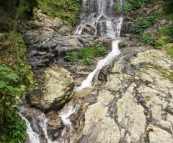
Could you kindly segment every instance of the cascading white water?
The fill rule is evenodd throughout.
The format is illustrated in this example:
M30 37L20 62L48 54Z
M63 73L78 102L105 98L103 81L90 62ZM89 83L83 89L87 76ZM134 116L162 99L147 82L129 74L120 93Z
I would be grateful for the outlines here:
M30 123L29 122L26 118L25 116L24 116L19 112L20 117L24 120L25 120L27 127L27 132L29 139L31 143L41 143L41 141L40 141L38 133L34 132L32 128L31 127ZM44 132L45 138L47 141L47 143L60 143L57 141L53 141L48 137L47 128L47 121L48 121L43 113L37 117L38 123L40 127L41 127L43 132ZM22 107L21 106L20 111L24 110L24 107Z
M80 108L80 106L81 105L77 104L74 106L67 106L64 111L59 114L59 115L61 118L65 126L64 130L63 130L61 135L62 137L61 139L60 137L59 141L52 141L51 138L49 138L47 130L47 122L48 120L43 113L39 115L35 118L37 118L37 123L38 124L34 123L35 127L36 128L38 129L38 125L40 127L45 137L47 143L65 143L69 141L63 139L63 138L64 135L67 130L67 128L70 128L70 136L71 138L71 134L72 124L69 118L74 112ZM24 107L20 107L20 111L19 114L22 119L25 120L27 127L27 132L29 139L31 143L41 143L40 139L39 138L39 134L38 132L34 132L29 122L26 118L26 117L20 113L26 109ZM35 122L35 120L32 121Z
M79 110L80 105L77 104L75 107L71 106L67 106L64 112L61 112L59 115L61 118L63 122L66 126L71 126L71 123L69 118L78 108Z
M19 116L26 122L27 128L27 132L29 139L31 143L40 143L39 137L38 134L33 131L28 120L19 112Z
M81 22L77 28L75 32L75 34L82 34L83 31L84 33L87 26L88 25L94 29L94 36L101 36L105 35L111 38L119 37L118 36L118 34L117 29L122 22L123 18L121 13L122 9L122 0L119 1L121 8L120 12L116 12L119 10L116 10L116 2L113 0L83 0L82 5L82 10L80 18L81 18ZM102 26L104 25L105 27ZM120 31L119 29L118 31Z
M104 35L113 39L117 38L115 37L120 37L120 33L123 20L123 17L121 12L120 13L117 13L115 7L116 5L114 0L83 0L83 5L81 6L85 9L82 11L81 18L81 23L77 28L75 34L80 34L84 31L86 26L89 25L95 29L95 33L94 36L102 36ZM82 90L86 87L91 87L92 85L92 81L95 75L100 72L100 71L104 66L109 64L110 63L114 60L116 56L120 54L118 47L119 40L116 40L112 42L112 51L109 53L105 59L99 61L94 71L89 74L87 78L83 81L80 87L76 87L76 89L74 90L78 91ZM120 0L120 2L121 10L122 12L122 7L123 3L122 0ZM86 7L91 7L91 9L86 11L85 8ZM103 30L103 25L105 25L105 30ZM91 15L86 15L89 14Z
M115 40L117 41L113 41L112 44L112 50L107 56L105 59L101 60L98 62L96 67L94 71L89 74L87 78L83 81L80 87L76 87L76 91L80 91L84 89L86 87L90 87L92 86L92 82L93 78L97 72L98 72L106 65L112 62L116 56L120 54L120 52L118 48L118 46L119 40Z

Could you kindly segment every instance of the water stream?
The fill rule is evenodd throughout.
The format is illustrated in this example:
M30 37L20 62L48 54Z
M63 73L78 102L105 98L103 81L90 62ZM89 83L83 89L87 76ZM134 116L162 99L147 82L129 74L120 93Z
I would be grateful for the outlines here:
M107 56L105 59L101 60L98 62L96 67L94 71L89 74L87 78L83 81L80 87L76 87L76 91L80 91L84 89L86 87L91 87L92 85L92 81L94 77L96 74L96 73L100 72L101 69L106 65L110 63L114 60L116 56L120 54L120 52L118 48L118 46L119 40L116 40L112 42L112 50Z
M92 81L95 75L98 74L103 67L111 63L115 58L117 56L120 54L118 47L119 40L116 40L116 37L120 37L120 33L123 20L123 17L121 12L117 13L115 7L116 4L115 4L114 0L101 0L103 1L95 0L83 0L83 4L82 5L83 9L80 19L81 17L81 22L77 28L75 34L82 34L82 33L88 25L94 29L95 29L94 36L101 36L105 35L113 39L112 46L112 50L107 56L105 59L99 61L94 71L89 74L87 78L83 81L80 87L76 87L75 91L80 91L84 89L86 87L91 87L92 85ZM122 0L120 0L121 11L122 11L122 4L123 4ZM89 10L88 8L89 6Z
M27 131L28 137L30 141L30 143L42 143L41 139L40 138L41 134L40 136L39 132L43 132L43 133L45 137L44 143L46 141L48 143L68 143L68 140L64 139L64 136L68 129L69 129L70 133L69 138L71 137L71 132L73 128L70 119L69 119L71 115L77 111L80 107L79 103L74 106L67 106L64 111L62 111L59 115L65 126L65 127L62 132L61 135L60 139L57 141L52 141L52 139L48 136L47 127L47 122L48 120L44 114L44 113L41 114L36 117L37 123L34 123L34 128L37 129L37 132L33 130L30 123L26 117L21 113L24 109L25 111L25 107L21 107L20 110L19 114L22 119L25 120L27 127ZM34 122L35 122L35 120L31 121ZM39 128L41 129L38 129Z
M29 121L24 117L26 116L23 116L19 111L19 116L24 120L25 120L27 128L27 132L29 139L31 143L40 143L39 137L37 133L35 133L31 127Z

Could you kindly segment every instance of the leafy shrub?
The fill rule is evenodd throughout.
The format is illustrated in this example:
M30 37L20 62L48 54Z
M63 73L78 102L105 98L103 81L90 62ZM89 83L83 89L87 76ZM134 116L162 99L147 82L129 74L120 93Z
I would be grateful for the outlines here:
M144 1L142 0L131 0L132 9L136 9L141 7L145 5Z
M19 100L23 95L24 89L25 91L26 86L23 84L21 79L17 73L9 67L4 64L1 64L0 67L0 129L4 131L1 135L0 133L0 140L6 142L11 141L9 142L16 141L13 143L23 141L25 140L27 136L26 131L26 126L24 121L18 116L14 107L19 103L17 103L17 99ZM6 134L8 134L8 137L6 137Z
M149 27L157 21L157 17L156 13L153 13L149 14L146 18L142 17L137 17L134 22L132 26L132 31L134 34L143 32L145 29Z
M126 42L122 41L124 42L120 42L119 45L119 47L125 47L126 46Z
M3 54L0 55L0 129L1 127L0 141L3 143L16 143L23 142L26 138L27 137L26 132L26 127L25 123L22 120L17 113L16 108L15 108L19 102L23 98L23 94L24 90L30 86L33 82L32 78L31 69L26 60L25 56L26 48L23 40L22 39L21 35L14 32L10 32L12 33L1 33L0 36L0 43L4 43L0 45L0 50Z
M156 35L160 37L163 36L169 36L170 30L170 25L166 25L165 27L157 32Z
M141 34L139 37L140 41L145 44L152 44L153 43L153 39L147 34Z
M163 2L163 7L165 12L168 13L173 13L173 7L172 9L173 3L173 1L171 0L162 0Z
M121 13L121 5L120 0L116 0L116 11L117 13Z
M132 32L134 33L138 33L142 32L142 31L150 26L150 25L151 24L142 17L137 17L135 20L133 25L132 26Z
M164 37L162 37L158 39L155 44L155 48L157 49L161 49L164 44L166 44L166 38Z
M80 6L81 0L65 0L67 1L63 0L38 0L38 4L39 8L41 8L43 12L49 15L49 16L56 17L60 17L62 20L67 21L73 25L76 23L76 16L80 9Z
M96 55L96 51L97 52L95 47L91 47L87 46L89 47L82 48L79 52L80 57L84 59L90 57L94 57Z
M85 58L87 59L84 59L83 64L86 65L91 65L93 62L93 60L89 58Z
M146 19L151 25L155 23L157 21L158 17L157 18L157 13L153 13L149 14L146 18Z
M172 23L169 27L169 41L172 42L173 42L173 20Z
M123 7L123 13L126 14L132 10L134 10L142 7L148 3L151 2L158 2L161 0L129 0L126 2L124 2Z
M101 56L106 54L107 52L106 48L102 45L96 45L97 55L101 55Z
M166 49L167 53L171 55L172 57L173 55L173 47L169 47L167 48Z
M66 59L70 61L74 61L72 62L77 61L77 57L78 53L74 51L70 52L66 52L65 60Z
M33 16L33 9L36 5L37 7L37 0L9 0L3 1L1 0L0 3L0 31L7 32L8 32L12 30L16 30L18 27L18 20L25 19L29 18Z
M106 48L102 45L97 45L93 47L87 46L89 47L85 47L81 49L77 52L71 51L73 52L67 52L65 58L66 60L73 61L73 62L79 60L77 59L81 59L83 60L83 64L86 65L91 65L93 62L92 58L96 56L101 56L107 53L107 52Z
M8 118L8 119L4 124L0 124L1 132L0 137L0 141L3 143L17 143L24 142L26 140L27 136L26 130L27 128L25 121L21 119L21 117L16 113L18 112L14 112L12 117Z
M129 2L125 2L123 5L123 13L126 14L132 10L132 6Z

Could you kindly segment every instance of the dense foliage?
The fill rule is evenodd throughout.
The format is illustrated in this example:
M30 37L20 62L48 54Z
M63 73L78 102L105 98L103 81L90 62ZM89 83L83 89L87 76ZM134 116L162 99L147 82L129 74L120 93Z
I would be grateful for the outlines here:
M5 1L0 1L0 53L1 51L0 58L0 126L1 130L0 137L0 143L17 143L22 142L27 138L26 129L26 125L19 115L16 109L17 106L23 98L24 92L33 82L31 73L30 68L25 57L26 49L25 44L20 34L18 34L18 22L27 17L31 17L33 8L36 5L35 0L9 0Z
M17 23L20 17L20 21L23 17L24 18L32 17L33 13L33 8L38 5L36 0L7 0L5 1L0 1L0 32L5 31L5 32L9 31L8 32L12 30L16 30L18 24Z
M149 3L154 2L159 2L159 0L126 0L128 1L124 1L123 8L123 13L126 14L132 10L134 10L142 7Z
M164 11L167 13L173 13L173 1L171 0L162 0L163 2Z
M60 17L62 20L67 21L71 23L73 26L76 22L76 16L79 12L80 8L81 0L37 0L39 5L38 7L42 9L43 12L50 16L55 17Z
M147 44L152 44L153 43L153 39L149 36L151 35L146 34L142 34L138 36L140 37L139 38L142 43Z
M135 20L133 25L132 26L132 32L135 33L140 33L144 31L145 29L149 27L157 21L157 17L156 13L152 13L150 14L146 17L137 17Z
M32 75L30 71L30 67L27 63L25 56L26 49L23 41L20 34L13 32L9 33L0 33L0 50L3 54L0 55L0 127L2 132L0 135L0 141L3 143L18 143L25 140L27 136L26 131L26 127L25 123L19 116L17 112L16 107L23 97L25 89L29 87L33 82L32 77Z

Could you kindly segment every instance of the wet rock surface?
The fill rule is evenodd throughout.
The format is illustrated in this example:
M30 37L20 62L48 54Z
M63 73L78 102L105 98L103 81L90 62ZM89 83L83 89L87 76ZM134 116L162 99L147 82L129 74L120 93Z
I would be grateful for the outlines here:
M111 72L107 78L107 82L101 88L94 104L88 106L84 115L85 120L81 134L80 133L76 142L83 143L103 143L107 142L122 143L138 142L143 143L161 143L163 142L172 143L173 139L172 135L173 115L172 108L173 84L170 80L168 75L172 73L173 61L163 52L156 50L149 50L137 54L133 54L129 56L123 56L115 63L113 68ZM124 62L128 60L128 62Z

